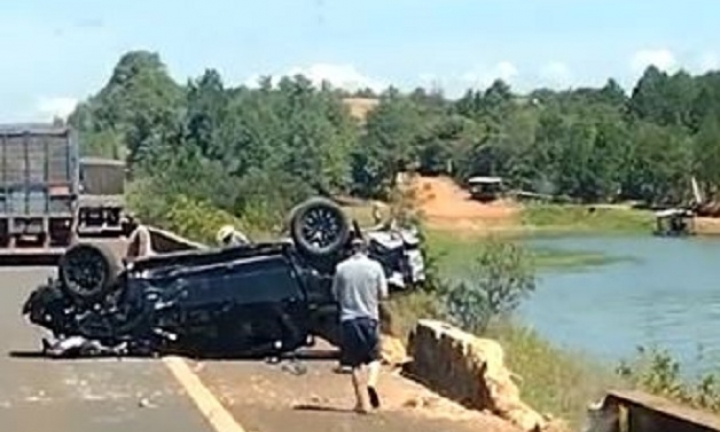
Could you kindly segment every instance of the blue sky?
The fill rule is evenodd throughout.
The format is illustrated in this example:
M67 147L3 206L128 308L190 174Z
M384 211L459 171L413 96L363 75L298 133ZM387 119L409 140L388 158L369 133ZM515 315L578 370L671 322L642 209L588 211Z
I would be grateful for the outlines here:
M682 67L694 74L720 67L720 25L715 21L720 14L720 2L709 0L445 0L268 0L255 2L236 0L204 0L182 8L179 1L153 0L119 2L79 0L50 1L30 0L18 1L0 0L0 45L5 61L0 63L0 122L50 119L54 113L65 114L76 102L97 91L106 81L119 57L131 48L158 51L174 78L180 81L200 75L207 66L218 69L228 84L249 83L258 75L303 72L316 79L326 78L344 87L397 85L407 89L419 84L441 86L451 97L471 86L482 88L496 77L502 77L521 92L537 86L556 88L584 85L600 85L611 75L628 88L649 62L669 71Z

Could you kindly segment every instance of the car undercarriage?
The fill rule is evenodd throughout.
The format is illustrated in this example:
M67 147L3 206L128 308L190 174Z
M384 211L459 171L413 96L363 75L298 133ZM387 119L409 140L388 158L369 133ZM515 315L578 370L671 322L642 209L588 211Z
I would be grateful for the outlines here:
M349 252L349 242L356 236L363 236L368 246L368 254L383 264L391 291L411 289L424 282L424 261L417 232L413 229L375 228L363 232L356 221L350 221L338 205L324 198L312 198L292 210L289 220L290 238L272 242L243 244L229 247L179 251L138 258L126 263L101 244L81 243L68 248L58 263L58 276L35 288L23 305L22 312L32 323L50 331L55 341L43 343L46 354L58 357L73 355L107 354L132 356L176 354L202 358L272 357L284 355L312 345L316 335L337 344L337 305L330 291L335 267Z

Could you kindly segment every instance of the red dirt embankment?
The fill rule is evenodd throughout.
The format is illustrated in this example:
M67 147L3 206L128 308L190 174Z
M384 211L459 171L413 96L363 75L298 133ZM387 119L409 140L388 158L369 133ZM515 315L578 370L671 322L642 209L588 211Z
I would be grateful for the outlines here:
M416 203L426 219L428 226L438 229L455 230L489 231L510 228L516 224L520 208L516 203L506 200L498 200L494 202L485 204L472 199L468 191L464 190L451 179L446 177L418 177L412 182L415 191Z

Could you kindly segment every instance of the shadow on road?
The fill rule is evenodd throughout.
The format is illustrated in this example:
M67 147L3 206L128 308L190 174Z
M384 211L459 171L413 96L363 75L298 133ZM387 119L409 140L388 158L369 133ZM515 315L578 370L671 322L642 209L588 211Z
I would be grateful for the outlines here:
M5 267L19 267L56 266L59 259L59 255L47 254L39 254L35 255L31 254L23 255L24 254L10 255L6 255L0 254L0 268Z
M47 358L47 355L41 351L9 351L8 356L12 358Z
M56 356L50 355L40 350L16 350L7 352L8 357L19 359L35 359L58 360L64 360L87 361L103 359L117 359L119 360L124 358L131 359L152 359L156 357L148 355L144 356L138 355L129 356L131 355L100 354L86 355L76 355Z
M355 412L352 409L336 407L332 406L315 404L299 404L293 406L293 410L306 411L333 412L340 413L351 413Z
M192 361L239 362L262 362L273 363L274 361L263 356L215 356L211 355L203 356L191 356L172 353L168 353L158 354L154 353L146 354L124 354L120 355L112 353L94 353L91 355L67 355L57 356L51 355L42 350L12 350L7 352L8 357L12 358L27 359L36 359L41 358L45 359L80 360L105 359L110 358L125 359L158 359L164 356L178 356ZM286 354L275 360L313 360L320 361L335 360L339 358L338 352L334 350L315 351L299 352L294 355Z

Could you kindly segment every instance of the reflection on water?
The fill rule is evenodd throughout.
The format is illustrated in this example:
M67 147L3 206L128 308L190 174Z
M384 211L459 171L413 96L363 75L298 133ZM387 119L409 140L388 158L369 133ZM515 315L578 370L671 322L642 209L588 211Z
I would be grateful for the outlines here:
M709 239L680 239L640 236L622 238L612 237L575 237L531 240L530 244L544 247L601 252L611 255L635 258L593 268L564 272L555 270L539 274L538 289L521 308L520 312L524 320L556 343L615 361L634 355L636 345L654 345L670 350L690 373L716 367L720 370L720 241ZM702 360L698 360L699 346L702 346Z

